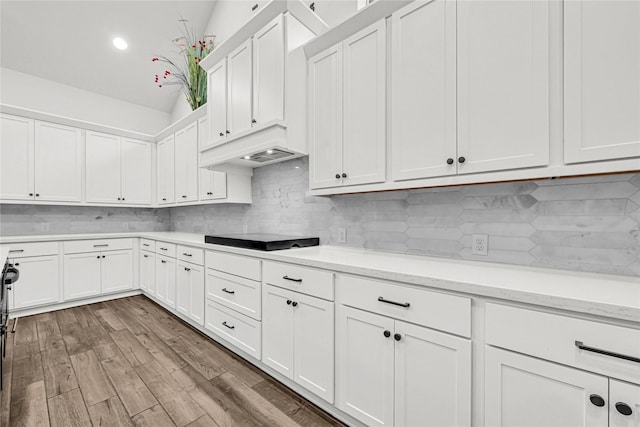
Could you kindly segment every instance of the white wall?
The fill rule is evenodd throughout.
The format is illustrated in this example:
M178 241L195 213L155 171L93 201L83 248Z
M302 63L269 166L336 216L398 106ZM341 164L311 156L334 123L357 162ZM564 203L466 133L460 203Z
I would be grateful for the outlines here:
M48 113L66 117L148 134L155 134L171 124L171 115L164 112L62 84L5 68L0 68L0 103Z

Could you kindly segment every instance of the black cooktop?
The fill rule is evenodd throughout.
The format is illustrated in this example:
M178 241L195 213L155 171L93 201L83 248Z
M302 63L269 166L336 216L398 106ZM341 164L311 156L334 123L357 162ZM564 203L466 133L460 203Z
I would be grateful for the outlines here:
M250 249L266 251L289 249L295 247L319 246L319 237L295 236L290 236L274 234L252 233L245 234L211 235L205 235L205 243L208 243Z

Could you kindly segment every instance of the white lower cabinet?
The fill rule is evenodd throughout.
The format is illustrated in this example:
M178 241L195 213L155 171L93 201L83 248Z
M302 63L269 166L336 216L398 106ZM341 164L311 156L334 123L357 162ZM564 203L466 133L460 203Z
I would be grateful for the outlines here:
M155 270L156 280L155 295L157 299L172 308L176 308L176 290L177 274L176 259L169 257L160 255L156 255L156 265Z
M635 427L640 426L640 385L610 379L609 384L610 419L609 427Z
M190 263L184 262L177 262L176 307L178 312L188 317L200 325L204 325L204 308L205 290L204 267Z
M331 403L334 399L334 348L333 344L334 328L334 306L332 302L263 284L263 341L262 362Z
M64 300L70 300L84 298L107 293L113 293L133 288L133 253L131 249L106 252L96 252L72 254L64 254Z
M225 339L256 359L260 359L261 351L261 322L246 316L208 299L206 302L206 314L205 327Z
M349 307L339 306L337 318L337 407L366 424L374 426L469 426L471 421L471 344L469 340Z
M17 310L31 307L57 303L59 300L59 257L57 255L23 258L15 258L11 261L20 271L19 281L12 285L12 304L11 308Z
M155 253L147 251L141 251L140 258L140 287L143 291L152 295L155 295L156 291L156 257Z

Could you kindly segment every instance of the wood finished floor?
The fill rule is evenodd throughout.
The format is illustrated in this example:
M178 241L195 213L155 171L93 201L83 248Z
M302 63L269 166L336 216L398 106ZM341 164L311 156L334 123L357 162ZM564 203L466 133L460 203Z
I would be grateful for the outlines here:
M23 426L150 426L333 426L342 424L245 361L193 329L143 296L137 296L20 318L15 335L10 333L3 377L5 389L0 395L0 426L18 427Z

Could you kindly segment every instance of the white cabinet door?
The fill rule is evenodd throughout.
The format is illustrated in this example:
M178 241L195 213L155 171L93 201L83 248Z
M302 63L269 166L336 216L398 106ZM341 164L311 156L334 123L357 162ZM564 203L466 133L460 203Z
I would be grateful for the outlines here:
M640 1L617 1L573 0L564 2L564 117L565 163L572 163L640 156Z
M263 363L290 379L294 378L293 366L294 360L294 333L293 304L295 294L272 286L263 284L262 289L262 316L263 332L262 339L263 344L262 359Z
M549 157L549 0L493 1L457 1L457 49L458 169L458 173L471 173L548 165Z
M120 138L116 136L88 131L86 133L86 165L85 169L86 183L86 202L107 203L117 204L121 203L121 175L120 152Z
M209 132L210 134L209 125L209 120L207 116L204 116L197 120L198 126L198 151L202 151L208 147L209 141Z
M198 197L198 131L197 122L193 122L192 124L181 130L175 133L175 190L177 203L196 201Z
M97 252L90 253L70 254L64 256L64 265L63 267L64 275L63 285L65 301L99 295L101 292L101 254Z
M127 204L151 205L152 171L151 165L152 159L151 143L125 138L123 138L121 143L122 201Z
M610 379L609 390L609 400L610 410L609 427L636 427L640 426L640 385L638 385Z
M258 124L266 123L272 120L282 120L284 116L284 80L285 46L284 21L283 15L280 15L254 35L253 40L253 120Z
M174 160L175 152L175 143L174 136L171 135L158 143L157 147L158 155L157 179L158 187L158 204L162 205L175 203L175 164Z
M158 255L156 255L156 298L166 304L172 307L176 307L176 262L174 258Z
M462 427L471 425L471 341L399 321L395 321L395 341L395 426L418 426L429 427L452 426Z
M154 253L145 251L141 251L140 256L140 288L144 291L152 295L155 295L156 286L155 285L156 276L155 272L156 266L155 259L156 257Z
M343 99L344 99L343 138L342 150L343 158L343 185L352 185L384 182L386 175L386 68L386 53L385 20L383 19L343 41L344 84Z
M204 325L204 302L205 298L204 279L204 268L193 264L178 262L177 266L176 303L177 310L201 325Z
M294 315L294 332L293 337L294 345L294 381L333 404L334 389L334 303L320 299L300 294L295 294L292 304L296 304L293 311ZM287 310L288 306L280 308Z
M343 411L370 426L393 426L394 384L394 341L393 337L394 321L385 317L347 307L341 305L338 309L336 330L337 356L337 407Z
M209 124L209 141L203 147L201 144L201 149L211 146L215 146L224 143L228 133L227 120L227 62L224 58L216 67L209 72L208 77L208 97L207 102L208 106Z
M191 302L189 284L189 272L184 264L185 263L177 263L177 271L176 278L177 276L176 291L176 308L179 313L188 316L191 310Z
M133 289L133 275L134 277L133 266L133 253L131 249L127 250L104 252L101 255L101 263L102 293L104 294Z
M34 200L34 120L4 114L0 114L0 199L15 200Z
M392 48L391 112L392 118L391 155L392 179L396 181L457 174L456 147L456 2L436 0L414 2L392 15Z
M227 58L228 88L227 129L232 137L243 131L247 130L251 127L252 115L252 65L251 40L249 39L229 55Z
M226 173L201 168L199 171L200 175L200 195L199 200L206 200L223 199L227 197L227 177Z
M58 303L59 299L59 258L56 254L52 256L46 256L23 258L15 258L12 262L20 271L19 281L12 286L13 309L21 309L41 305Z
M342 182L341 173L342 175L343 115L342 88L342 45L340 44L310 59L308 64L309 76L309 108L310 188L315 189L340 186Z
M608 398L608 379L602 376L511 352L487 346L485 350L485 425L498 427L517 426L553 427L562 426L608 427L609 409L606 403ZM600 407L593 405L590 400L592 395L600 396L606 405Z
M50 123L36 121L35 126L35 192L36 200L51 201L80 202L82 198L82 133L81 129Z

